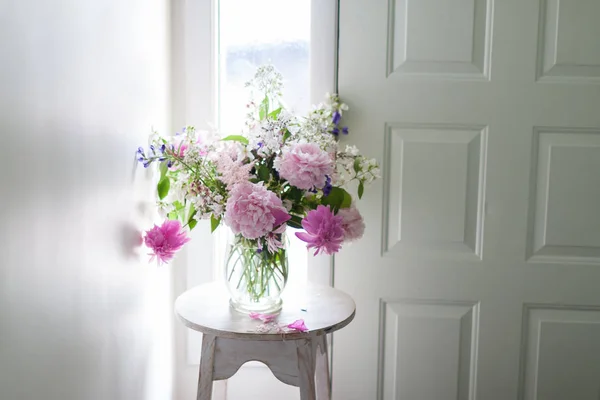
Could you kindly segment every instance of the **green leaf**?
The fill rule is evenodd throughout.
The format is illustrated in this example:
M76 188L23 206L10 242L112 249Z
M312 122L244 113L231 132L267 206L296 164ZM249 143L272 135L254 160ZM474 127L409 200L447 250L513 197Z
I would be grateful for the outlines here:
M197 212L195 208L192 206L191 205L190 210L187 220L187 225L188 225L190 230L192 230L196 225L198 221L195 219L194 218Z
M276 119L281 112L282 110L282 108L280 107L276 109L267 115L269 116L268 117L272 119Z
M292 218L291 219L287 221L287 225L293 228L298 229L303 229L302 225L301 224L302 219L300 217L296 216L292 216Z
M344 189L344 198L340 208L348 208L351 206L352 202L352 198L350 194L346 191Z
M361 199L364 192L364 183L361 181L358 186L358 195L359 199Z
M221 221L221 218L215 218L213 214L211 214L211 233L215 231L219 225Z
M157 185L157 189L158 195L160 200L164 199L167 195L169 191L170 187L170 182L169 178L165 176L165 177L161 178Z
M329 195L321 199L321 204L325 205L329 205L334 212L337 212L341 208L347 208L351 206L352 199L349 193L343 189L338 187L333 187Z
M239 135L231 135L221 139L224 141L236 141L241 143L245 145L248 145L249 143L248 139L243 136Z
M178 215L176 211L172 211L167 214L168 219L170 220L174 220L178 219Z
M298 188L294 186L291 186L289 192L289 199L291 200L295 203L300 203L302 199L303 195L303 191Z
M164 178L168 170L167 161L162 161L159 168L160 174L160 179Z
M268 114L269 110L269 100L268 96L265 96L259 107L259 120L264 120Z
M291 132L290 131L286 129L283 135L282 141L283 141L284 144L291 135Z
M269 168L265 165L259 165L257 169L257 175L260 180L266 182L268 182L270 177L270 173Z
M360 167L360 161L357 157L354 161L354 170L356 173L360 172L361 168Z

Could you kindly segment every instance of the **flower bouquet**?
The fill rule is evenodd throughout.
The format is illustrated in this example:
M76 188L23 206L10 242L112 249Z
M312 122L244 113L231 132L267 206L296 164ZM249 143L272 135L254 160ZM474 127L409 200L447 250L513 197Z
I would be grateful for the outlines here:
M200 131L191 126L172 136L151 135L149 149L138 148L138 160L146 167L155 166L158 170L157 192L159 209L166 218L164 223L147 231L143 240L159 263L171 260L176 252L188 241L187 230L192 230L200 219L209 219L213 233L221 225L228 227L229 233L225 270L232 306L242 312L275 312L281 308L281 295L288 278L287 227L301 230L294 234L316 253L331 254L339 251L343 243L359 239L364 233L364 222L347 189L350 183L356 187L358 198L362 197L366 185L379 177L379 168L375 160L364 158L354 146L338 147L339 134L348 134L348 127L341 125L343 112L349 108L335 95L327 95L325 101L312 109L306 117L298 117L287 111L282 102L282 77L271 64L259 68L247 85L251 99L247 105L246 123L239 135L222 136L213 131Z

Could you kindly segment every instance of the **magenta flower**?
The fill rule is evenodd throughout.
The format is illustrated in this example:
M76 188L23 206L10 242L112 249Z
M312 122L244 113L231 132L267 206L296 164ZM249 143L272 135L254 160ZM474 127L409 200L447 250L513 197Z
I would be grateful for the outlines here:
M321 253L330 254L338 252L344 239L343 220L341 216L333 214L329 207L319 205L316 210L310 211L302 221L302 225L306 232L296 232L296 236L303 241L307 242L307 248L316 248L314 255Z
M246 239L255 239L264 236L280 225L289 220L291 217L283 206L280 198L273 192L267 189L260 183L256 184L248 182L235 184L231 190L229 198L226 205L225 218L225 222L232 230L235 235L241 233Z
M173 258L176 252L182 248L184 244L191 240L186 236L186 232L182 230L181 223L176 220L166 220L160 227L155 225L152 229L146 231L145 240L145 244L152 250L150 262L156 257L158 264L167 263Z
M313 143L302 143L295 144L283 151L282 155L275 160L274 166L282 178L286 179L290 184L300 189L308 190L315 188L322 189L326 184L327 180L327 176L332 174L334 169L332 157L317 145Z
M307 332L309 329L307 328L303 319L301 319L294 321L294 322L287 325L287 329L288 328L303 332Z
M344 241L351 241L359 239L363 236L365 228L365 224L361 215L356 207L354 206L348 208L343 208L338 211L337 215L342 217L342 226L344 233Z

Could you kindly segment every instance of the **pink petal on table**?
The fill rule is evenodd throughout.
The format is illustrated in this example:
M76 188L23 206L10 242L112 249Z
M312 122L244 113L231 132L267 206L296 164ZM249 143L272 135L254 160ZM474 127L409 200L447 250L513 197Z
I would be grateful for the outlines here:
M303 332L307 332L308 330L303 319L299 319L288 325L287 326L288 328L297 330Z
M259 320L263 322L269 322L273 320L277 315L273 314L264 314L253 312L252 311L249 315L250 318L253 319Z

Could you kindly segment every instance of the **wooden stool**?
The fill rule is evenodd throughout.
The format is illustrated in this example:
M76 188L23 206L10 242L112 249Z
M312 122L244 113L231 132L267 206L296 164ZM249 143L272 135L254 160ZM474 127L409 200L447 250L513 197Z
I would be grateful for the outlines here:
M299 387L302 400L330 400L330 383L326 334L342 328L351 322L355 313L355 304L351 297L344 293L331 287L311 285L302 291L285 293L283 307L275 322L286 325L302 318L310 331L306 332L274 333L262 333L257 331L262 322L235 311L230 307L228 293L222 282L215 282L196 287L184 293L176 300L175 309L177 316L187 327L203 333L197 400L211 400L213 381L227 379L234 375L242 364L248 361L260 361L268 366L276 378L287 384Z

